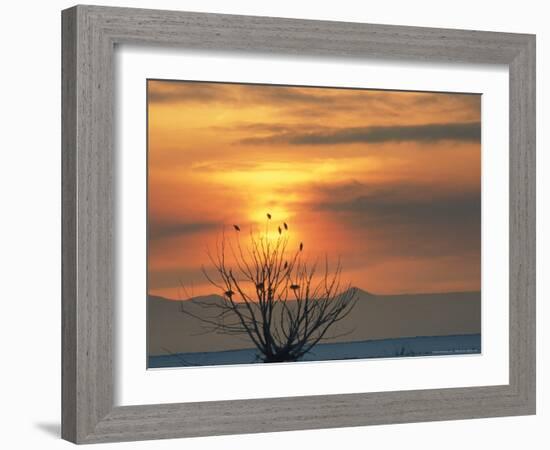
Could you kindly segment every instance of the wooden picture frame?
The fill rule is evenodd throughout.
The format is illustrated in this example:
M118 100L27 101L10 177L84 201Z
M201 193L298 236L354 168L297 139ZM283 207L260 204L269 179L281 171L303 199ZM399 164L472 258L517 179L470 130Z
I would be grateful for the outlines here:
M62 12L62 228L62 438L77 443L89 443L276 431L535 414L535 41L534 35L255 17L89 6L76 6ZM509 66L510 218L509 385L404 391L131 406L114 406L113 382L114 232L114 159L113 114L114 81L113 53L116 44L151 44L199 50L235 50L247 52L357 58L376 57L421 61L502 64Z

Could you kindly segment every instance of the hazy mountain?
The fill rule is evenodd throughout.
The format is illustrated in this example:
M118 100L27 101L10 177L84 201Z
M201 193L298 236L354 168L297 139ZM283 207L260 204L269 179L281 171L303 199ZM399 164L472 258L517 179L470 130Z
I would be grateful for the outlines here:
M329 335L337 335L351 331L351 334L324 342L346 342L388 338L422 336L438 336L477 333L481 333L481 292L468 292L425 294L387 295L376 295L357 289L357 302L350 315L329 330ZM196 298L182 302L154 296L148 297L148 354L153 355L181 352L218 351L254 347L246 336L231 336L209 332L205 332L203 325L196 319L182 312L182 308L191 313L201 315L212 313L207 306L201 307L192 301L198 299L204 304L220 302L224 300L216 294Z

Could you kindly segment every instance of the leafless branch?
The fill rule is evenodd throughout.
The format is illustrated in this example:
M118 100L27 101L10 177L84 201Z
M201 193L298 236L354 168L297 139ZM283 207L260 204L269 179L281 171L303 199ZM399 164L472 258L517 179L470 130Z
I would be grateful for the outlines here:
M224 232L216 244L216 253L206 252L211 266L210 272L203 266L202 270L206 279L221 295L221 300L209 303L197 298L183 304L197 305L200 314L182 306L182 312L200 321L206 331L234 335L246 335L259 351L264 362L295 361L307 353L319 342L327 339L327 332L335 324L349 315L356 303L356 290L347 285L342 288L341 281L342 268L340 260L331 271L327 256L320 271L318 262L309 263L304 255L302 242L293 250L289 249L289 233L287 223L276 226L277 234L275 238L270 236L271 215L267 214L265 233L256 234L251 231L246 245L242 243L240 227L235 227L234 239L228 239ZM188 292L182 285L182 292Z

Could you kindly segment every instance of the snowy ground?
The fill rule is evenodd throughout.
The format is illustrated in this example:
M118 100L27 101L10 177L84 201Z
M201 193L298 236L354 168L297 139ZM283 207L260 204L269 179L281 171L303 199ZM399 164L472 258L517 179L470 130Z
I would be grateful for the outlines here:
M304 361L311 361L376 358L470 354L481 353L481 334L468 334L466 335L440 336L426 336L339 343L319 344L300 360ZM245 364L261 362L255 349L248 349L214 352L180 353L167 355L149 356L149 368Z

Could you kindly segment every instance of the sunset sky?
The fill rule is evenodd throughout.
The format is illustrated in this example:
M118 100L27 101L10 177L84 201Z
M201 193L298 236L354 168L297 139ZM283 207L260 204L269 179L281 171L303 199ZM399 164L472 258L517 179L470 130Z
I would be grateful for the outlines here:
M218 293L202 275L201 266L209 266L206 248L212 248L224 229L227 235L234 231L232 225L237 223L245 233L264 227L267 213L272 213L273 224L288 222L292 246L304 241L304 251L311 260L326 255L332 260L341 259L345 282L377 294L439 292L480 290L481 277L481 97L477 95L190 82L148 80L148 293L181 299L180 280L193 295Z

